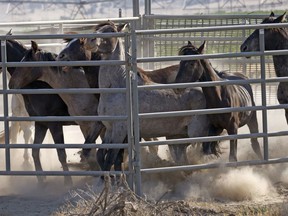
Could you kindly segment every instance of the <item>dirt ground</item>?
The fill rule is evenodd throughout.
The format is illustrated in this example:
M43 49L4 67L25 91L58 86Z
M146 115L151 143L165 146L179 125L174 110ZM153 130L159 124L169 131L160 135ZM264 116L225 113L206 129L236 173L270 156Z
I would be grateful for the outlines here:
M230 168L224 168L197 171L192 173L171 173L147 174L142 176L144 194L148 203L172 203L177 206L181 205L182 213L173 215L190 215L183 213L193 211L197 215L288 215L288 167L287 163L261 166ZM23 215L27 216L48 215L53 215L66 205L68 201L75 200L75 195L80 200L87 199L74 192L79 190L83 195L88 186L96 188L99 179L90 177L73 177L74 188L67 188L63 186L63 177L48 176L46 188L39 188L36 178L32 176L23 177L19 176L0 176L0 215L14 216ZM169 166L174 164L169 160L166 147L161 147L157 156L143 151L142 159L143 167ZM221 146L224 153L220 158L201 158L198 148L191 147L188 152L189 156L189 163L193 164L228 161L228 155L229 149L228 144L224 142ZM270 158L287 157L288 151L286 137L277 137L270 140L269 150ZM41 150L41 158L44 170L61 170L55 149ZM248 140L239 140L238 149L238 160L256 159ZM29 166L23 166L23 149L11 152L13 170L33 170L31 157ZM75 139L81 143L83 139L79 136L79 129L71 126L65 128L65 143L75 143ZM68 149L68 159L71 164L79 161L78 149ZM286 123L278 121L274 123L270 122L269 126L272 131L276 131L280 128L287 127ZM3 166L5 160L4 151L0 151L0 170L6 169ZM49 135L44 142L51 142Z

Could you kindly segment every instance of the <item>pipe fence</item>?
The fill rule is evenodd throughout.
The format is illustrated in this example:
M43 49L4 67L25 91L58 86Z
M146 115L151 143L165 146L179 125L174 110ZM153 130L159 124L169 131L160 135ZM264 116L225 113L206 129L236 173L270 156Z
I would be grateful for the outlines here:
M109 172L103 171L41 171L14 171L11 167L11 149L22 148L127 148L129 153L128 169L123 172L128 175L129 185L137 194L142 195L142 185L141 175L144 173L167 172L217 168L221 166L233 167L240 166L271 164L288 162L288 157L274 158L270 158L269 153L269 137L287 136L288 132L285 128L282 131L270 132L268 128L267 111L288 108L288 104L272 104L267 103L267 92L268 84L288 81L288 77L266 77L266 66L267 56L276 55L288 55L288 50L264 51L264 29L274 27L287 27L287 23L279 24L228 25L222 26L179 28L148 30L140 30L135 27L138 25L138 17L125 20L131 23L131 31L125 33L99 34L98 37L107 37L116 36L124 39L127 52L124 60L116 61L114 60L62 62L7 62L6 49L6 40L11 39L23 40L38 39L58 40L64 38L96 37L91 33L84 33L72 35L62 34L64 33L54 34L31 35L26 34L16 35L0 35L1 43L3 88L0 92L3 96L3 102L4 114L0 118L3 123L5 131L5 145L0 145L0 149L5 149L5 170L0 171L0 175L55 175L59 176L68 175L99 176ZM260 85L261 102L255 106L230 108L171 111L155 113L139 113L138 92L143 90L162 89L169 89L193 87L199 87L219 85L235 85L245 83ZM8 67L45 66L78 66L107 65L105 64L122 65L126 67L127 88L86 89L41 89L37 90L7 89L6 71ZM257 57L255 61L259 61L260 67L260 76L244 81L225 81L200 83L166 84L168 85L161 84L138 86L137 79L137 65L144 63L165 62L179 62L180 60L197 59L210 59L243 58L249 56ZM175 139L160 141L140 141L140 120L145 119L166 118L174 116L207 115L205 114L245 111L250 111L255 110L261 113L262 124L262 128L258 134L253 134L247 133L235 135L223 135L215 137L198 137ZM60 121L74 121L78 120L85 121L127 121L128 129L128 141L126 144L118 143L109 144L105 143L100 145L90 144L34 144L32 145L9 143L9 122L14 121ZM221 141L235 139L246 139L249 138L258 138L262 140L263 146L264 160L255 160L221 163L213 163L194 165L188 165L168 167L143 168L141 164L141 147L156 145L179 145L194 142L212 141L216 140ZM15 94L38 94L77 93L81 94L110 93L112 94L122 92L126 94L127 102L127 116L69 116L57 117L53 116L31 117L11 117L9 114L9 102L8 95ZM260 41L261 47L260 51L247 53L231 52L203 54L204 55L183 56L169 55L171 56L160 55L156 57L138 57L139 49L138 42L147 37L152 37L159 35L193 33L200 33L226 31L247 31L252 29L260 29ZM111 171L110 174L119 174L122 172ZM114 21L125 21L123 19Z

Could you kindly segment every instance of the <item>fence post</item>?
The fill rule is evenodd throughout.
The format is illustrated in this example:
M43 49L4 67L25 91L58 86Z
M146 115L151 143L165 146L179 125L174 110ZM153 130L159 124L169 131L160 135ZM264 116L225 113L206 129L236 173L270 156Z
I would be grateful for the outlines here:
M265 48L264 31L264 29L259 29L259 41L261 56L260 56L261 76L261 90L262 106L265 108L262 110L263 128L263 132L265 135L263 138L264 158L264 160L268 160L269 159L268 150L268 139L267 135L268 131L267 124L267 110L266 105L267 107L266 96L266 79L265 60L264 52Z
M135 174L135 191L137 195L142 196L141 179L141 148L140 144L139 123L139 118L138 111L139 113L138 102L138 89L137 68L137 41L135 29L136 27L136 22L132 20L131 25L131 42L132 64L132 72L131 70L132 76L132 109L133 123L134 143L135 143L134 150L134 155L133 162Z
M135 143L134 145L133 125L132 104L132 91L131 82L132 84L131 77L131 72L130 74L131 68L131 55L129 55L129 47L131 47L130 41L130 37L127 33L124 38L125 40L125 56L126 66L125 64L126 72L126 97L127 117L128 117L127 122L127 128L128 156L129 160L128 161L128 168L129 172L128 179L128 183L132 191L133 189L134 191L134 171L133 162L134 154L133 150Z
M6 167L6 171L11 171L10 155L9 140L10 140L9 133L9 121L7 120L8 114L8 103L7 84L7 75L6 77L7 69L6 64L7 60L6 49L6 38L5 40L1 40L1 51L2 71L2 87L4 92L3 95L3 100L4 118L4 122L5 142L5 155Z

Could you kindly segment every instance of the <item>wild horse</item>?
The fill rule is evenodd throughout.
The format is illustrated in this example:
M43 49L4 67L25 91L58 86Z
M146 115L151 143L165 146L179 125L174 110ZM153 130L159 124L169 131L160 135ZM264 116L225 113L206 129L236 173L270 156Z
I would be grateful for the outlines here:
M66 61L92 60L99 60L100 53L95 52L91 52L90 50L85 49L86 43L85 38L79 38L75 39L65 39L66 42L68 42L65 48L61 51L57 57L57 60ZM179 64L175 64L170 66L154 70L145 70L138 68L140 76L144 77L152 82L161 83L165 84L174 82L179 68ZM95 88L99 88L98 82L98 78L99 66L91 66L87 67L83 67L90 87ZM174 152L174 149L170 149L171 154L175 161L179 162L181 157L180 153ZM152 153L157 154L158 146L149 146L149 151ZM98 26L97 28L106 24L109 25L115 25L110 22L105 22ZM157 138L143 138L147 141L152 139L157 141ZM121 28L118 27L117 30L121 32ZM185 157L183 161L188 161Z
M190 88L179 94L175 93L174 89L148 90L139 91L139 112L143 113L173 111L201 109L206 107L206 102L203 94L200 88ZM140 133L141 137L159 137L163 136L168 137L194 137L205 136L208 128L209 122L205 115L191 115L193 116L163 118L145 119L140 119ZM112 32L117 32L117 28L112 23L99 27L95 34L95 38L85 40L85 45L87 49L96 52L101 53L102 60L119 60L124 58L124 52L123 41L116 37L104 38L97 38L97 33ZM126 88L125 68L119 65L101 65L99 72L99 88ZM99 115L126 115L126 98L125 94L101 94L100 97L98 111ZM122 143L127 135L127 123L123 121L112 121L114 122L103 121L106 131L103 143ZM102 170L109 171L114 163L122 163L116 159L120 149L99 149L97 153L98 162ZM138 85L145 85L156 84L138 70ZM61 57L60 52L59 57Z
M286 27L276 28L278 27L272 27L264 30L264 34L265 50L277 50L288 49L288 28ZM247 38L242 44L240 48L242 53L243 52L260 51L259 29L257 29L250 34ZM283 77L288 76L288 54L284 55L273 55L273 59L275 71L277 77ZM280 104L288 104L288 86L287 82L280 82L278 86L277 95L278 100ZM285 22L286 18L286 12L276 18L273 12L271 12L270 16L262 20L262 24L273 24ZM288 123L288 109L285 109L286 122Z
M67 106L58 94L23 94L25 106L30 116L67 116L69 115ZM62 121L54 122L36 121L35 124L35 134L34 143L41 144L44 139L48 129L50 130L52 136L55 143L64 143L63 126L66 125L75 125L76 123L72 121ZM7 46L7 61L20 61L28 50L26 47L17 41L13 40L7 40L6 44ZM38 89L53 88L45 82L37 80L20 87L26 89ZM66 155L65 149L57 149L58 157L64 171L68 171L69 169L66 160L67 156ZM35 168L38 171L43 171L42 167L39 154L40 149L34 149L33 147L32 152ZM72 180L71 176L65 176L64 181L65 185L72 185ZM15 72L16 68L9 67L8 70L12 77ZM38 176L38 182L42 185L44 182L44 176ZM53 54L55 56L57 55Z
M245 84L241 85L218 85L206 87L202 87L202 89L206 99L207 108L243 107L251 106L255 106L252 89L249 84ZM243 80L248 79L244 74L238 73L217 72L212 66L209 60L205 59L199 60L181 60L179 71L176 78L176 82L193 82L198 81L202 82L211 81L236 80ZM258 125L256 111L245 111L241 112L232 112L220 114L208 114L212 126L209 129L209 136L215 136L220 135L225 128L229 135L237 134L238 128L239 128L247 124L251 133L258 133ZM181 55L196 55L203 54L205 45L205 41L198 49L189 42L188 40L188 44L180 48L179 53ZM202 144L204 153L213 153L217 156L218 142L207 142ZM230 140L230 150L229 161L237 161L237 140ZM262 155L260 150L260 146L256 138L251 138L252 147L259 159L262 159Z
M32 136L34 132L34 122L30 121L19 121L21 122L12 121L9 127L9 137L10 143L17 143L17 139L18 135L22 130L23 132L23 136L25 144L33 143L33 140ZM24 102L22 95L12 95L11 102L11 106L12 116L22 116L24 117L29 116L25 107ZM11 49L11 46L14 46L11 41L7 41L6 46L7 44L7 60L11 62L15 61L16 62L20 61L23 54L22 54L25 50L25 49L22 45L18 47L16 45L17 49ZM28 149L26 148L23 155L24 161L24 165L28 165L29 163L29 156ZM5 130L4 130L0 132L0 143L4 143L5 141ZM12 35L11 29L7 34L8 35ZM8 72L7 75L8 79L10 79L10 75ZM13 71L13 67L8 69ZM1 52L0 54L0 58L2 59Z
M63 61L73 61L89 59L92 55L88 52L94 51L93 43L89 45L89 41L84 38L79 39L74 39L68 43L66 47L59 53L57 59ZM142 77L142 78L146 80L146 84L161 83L163 84L174 83L179 68L179 64L175 64L170 66L154 70L144 70L138 67L138 75ZM171 155L175 162L180 163L187 163L188 161L187 155L185 153L188 145L180 144L182 145L169 145L169 148ZM95 30L97 31L99 29L103 26L107 25L114 26L117 31L122 31L122 29L125 25L120 28L116 26L113 22L105 22L96 26ZM149 148L150 152L155 153L157 152L157 146L150 146ZM105 57L105 54L96 52L92 52L92 54L97 53ZM148 140L150 138L145 137L144 140Z

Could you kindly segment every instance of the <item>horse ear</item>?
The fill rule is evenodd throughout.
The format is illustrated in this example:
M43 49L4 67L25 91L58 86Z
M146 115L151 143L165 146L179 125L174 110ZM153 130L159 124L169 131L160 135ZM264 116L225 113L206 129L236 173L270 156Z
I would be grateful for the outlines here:
M12 35L12 29L10 29L8 33L5 35Z
M273 22L275 23L279 23L284 22L284 21L286 18L286 12L285 10L284 14L276 18Z
M270 17L274 17L275 15L273 11L272 10L269 16Z
M192 45L191 41L188 41L188 46L192 46Z
M38 49L38 44L34 41L32 39L31 44L31 48L35 51L39 50Z
M201 54L205 53L204 52L204 49L206 45L206 41L204 41L202 45L198 48L198 52Z

